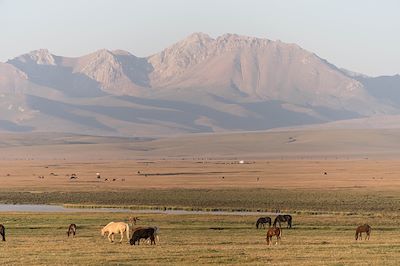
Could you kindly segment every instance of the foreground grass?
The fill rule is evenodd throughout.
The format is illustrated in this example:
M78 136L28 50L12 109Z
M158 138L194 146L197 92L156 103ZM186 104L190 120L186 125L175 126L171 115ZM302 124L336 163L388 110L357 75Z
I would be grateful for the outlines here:
M178 215L140 214L140 225L156 225L160 227L161 242L156 246L141 245L132 247L125 241L121 244L111 244L99 235L101 227L112 220L126 220L129 214L117 213L60 213L56 214L24 213L0 213L0 220L7 228L7 241L0 243L2 265L35 265L39 264L54 265L130 265L179 264L183 265L194 264L241 264L320 265L397 265L400 260L400 244L398 222L400 217L396 214L374 215L367 216L361 215L294 215L294 229L283 230L282 242L277 246L266 246L264 229L256 230L253 225L257 217L249 216ZM373 226L371 240L358 242L354 240L354 226L366 222ZM68 239L66 235L67 226L74 221L78 226L78 237ZM220 227L224 230L212 230L211 227Z
M216 210L249 210L274 211L278 209L283 211L295 213L304 211L311 212L348 212L352 213L365 212L399 212L400 193L391 191L347 190L319 190L271 189L221 189L217 190L199 189L143 189L141 190L115 191L61 192L12 192L0 191L0 203L23 204L65 204L136 207L169 208Z

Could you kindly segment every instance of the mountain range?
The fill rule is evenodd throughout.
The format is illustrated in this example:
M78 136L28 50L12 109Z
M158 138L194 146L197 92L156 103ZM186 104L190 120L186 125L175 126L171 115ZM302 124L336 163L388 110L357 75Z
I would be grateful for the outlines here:
M73 58L54 55L45 49L33 51L0 64L0 131L15 132L57 132L102 135L129 136L154 136L189 133L244 131L253 131L354 119L359 122L372 117L393 117L394 121L400 121L400 76L369 77L339 68L311 52L305 50L297 45L251 37L228 34L213 38L203 33L195 33L160 52L147 57L138 57L126 51L100 50L84 56Z

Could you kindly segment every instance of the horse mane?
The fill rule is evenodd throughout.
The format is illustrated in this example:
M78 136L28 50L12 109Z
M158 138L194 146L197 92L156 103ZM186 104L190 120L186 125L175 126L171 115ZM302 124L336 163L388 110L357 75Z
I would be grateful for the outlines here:
M114 223L113 221L111 222L110 222L104 227L107 227Z

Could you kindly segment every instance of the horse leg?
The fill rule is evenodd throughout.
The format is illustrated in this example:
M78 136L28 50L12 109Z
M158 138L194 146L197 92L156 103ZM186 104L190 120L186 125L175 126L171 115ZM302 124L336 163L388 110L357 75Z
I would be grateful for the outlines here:
M120 231L121 237L120 241L118 242L122 243L123 239L123 237L124 231Z
M112 233L109 232L108 237L109 241L112 243L113 242L112 237ZM111 237L110 238L110 236L111 236Z

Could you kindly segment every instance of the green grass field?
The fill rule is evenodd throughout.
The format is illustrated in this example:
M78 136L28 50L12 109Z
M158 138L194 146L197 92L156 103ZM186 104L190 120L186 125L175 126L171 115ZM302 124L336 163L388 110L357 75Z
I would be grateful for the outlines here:
M222 210L273 211L277 209L291 213L304 212L346 212L350 213L369 212L396 212L400 210L400 194L394 191L376 191L355 189L341 190L330 190L280 189L220 189L216 190L204 189L142 189L144 190L87 192L34 192L12 192L0 191L0 203L23 204L68 204L80 206L93 205L108 207L113 207L157 208L205 210Z
M130 246L125 239L122 244L116 243L112 244L100 236L100 228L110 221L122 221L128 218L128 213L55 213L51 214L11 213L0 213L0 220L7 228L7 242L0 242L1 260L2 265L128 265L137 264L141 265L168 264L178 265L201 264L316 265L397 265L400 260L399 215L392 213L369 215L348 215L332 214L318 215L302 214L294 215L294 229L283 229L282 239L279 245L267 246L265 239L266 229L255 229L256 216L185 215L141 214L138 226L153 225L160 227L160 241L155 247L144 244L137 246ZM373 228L370 240L355 242L354 237L355 226L366 222L371 224ZM76 223L78 227L77 235L74 239L66 237L66 231L69 223ZM213 230L212 227L220 227L224 230Z

